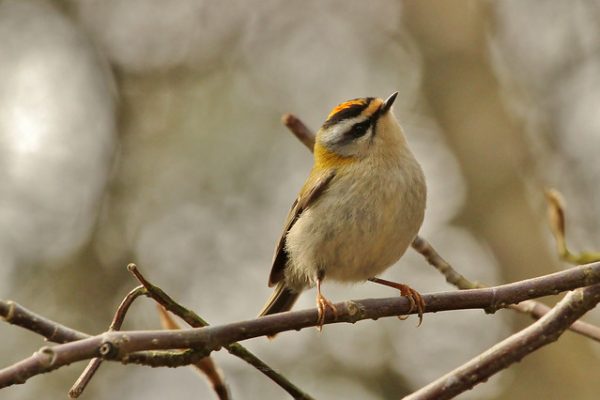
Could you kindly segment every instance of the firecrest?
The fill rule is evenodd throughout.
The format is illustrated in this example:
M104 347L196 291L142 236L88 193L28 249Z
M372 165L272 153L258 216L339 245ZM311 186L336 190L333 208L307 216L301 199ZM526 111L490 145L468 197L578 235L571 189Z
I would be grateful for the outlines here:
M371 97L354 99L340 104L332 110L317 134L314 149L314 165L289 213L280 239L276 247L268 286L275 286L274 292L260 313L261 316L286 311L291 308L303 290L316 285L320 328L324 322L326 307L337 313L332 303L323 296L320 286L324 279L342 282L358 282L370 280L396 287L406 296L417 309L421 319L424 305L419 293L406 285L393 283L375 278L393 264L402 256L417 234L423 221L426 201L426 185L422 169L409 148L405 135L392 111L392 106L398 94L394 93L386 100Z

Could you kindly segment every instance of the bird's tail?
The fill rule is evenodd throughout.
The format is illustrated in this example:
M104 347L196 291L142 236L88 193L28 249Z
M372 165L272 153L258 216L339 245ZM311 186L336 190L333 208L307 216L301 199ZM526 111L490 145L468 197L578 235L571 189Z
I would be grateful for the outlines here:
M259 316L263 316L282 312L289 311L292 307L298 298L301 293L294 292L285 286L283 282L279 282L275 288L273 293L259 314Z

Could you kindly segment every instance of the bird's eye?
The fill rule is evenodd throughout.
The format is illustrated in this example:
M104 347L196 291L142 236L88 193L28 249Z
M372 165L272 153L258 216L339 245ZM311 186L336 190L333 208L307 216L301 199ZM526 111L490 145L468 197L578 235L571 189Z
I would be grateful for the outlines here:
M367 133L372 122L370 118L362 122L354 124L344 135L344 140L354 140L359 138L363 136Z

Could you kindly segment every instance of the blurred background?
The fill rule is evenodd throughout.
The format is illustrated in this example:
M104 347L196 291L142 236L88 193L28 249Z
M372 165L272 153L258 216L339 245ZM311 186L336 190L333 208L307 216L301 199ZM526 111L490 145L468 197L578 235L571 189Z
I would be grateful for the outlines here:
M567 198L568 238L574 249L600 248L600 165L596 161L600 143L600 1L323 1L290 2L279 0L214 2L199 0L105 0L59 1L3 0L0 9L0 297L13 299L38 313L91 334L105 330L120 299L136 284L124 267L135 261L148 278L215 325L254 317L271 292L266 284L274 246L290 205L312 165L310 153L279 123L282 113L294 112L315 130L336 103L361 96L385 97L398 89L395 111L427 176L430 196L422 234L462 273L473 280L495 285L565 269L557 260L545 214L544 187L556 187ZM317 399L395 399L428 383L531 322L528 318L505 310L490 316L479 310L427 315L419 330L415 318L372 321L281 334L273 342L259 337L243 344ZM568 332L557 343L543 349L459 398L470 399L596 399L598 391L599 345ZM209 387L190 368L156 369L105 363L84 394L83 399L215 398ZM253 368L222 351L213 355L225 374L234 399L282 399L286 394ZM63 398L84 366L82 362L1 391L2 399ZM412 250L383 277L407 283L422 292L453 289ZM0 323L0 358L2 368L27 356L44 344L37 335ZM324 289L331 300L394 296L396 292L371 284L344 286L328 283ZM158 320L152 302L141 299L130 311L125 329L158 328ZM297 308L314 307L313 291L302 296ZM599 313L586 317L600 324Z

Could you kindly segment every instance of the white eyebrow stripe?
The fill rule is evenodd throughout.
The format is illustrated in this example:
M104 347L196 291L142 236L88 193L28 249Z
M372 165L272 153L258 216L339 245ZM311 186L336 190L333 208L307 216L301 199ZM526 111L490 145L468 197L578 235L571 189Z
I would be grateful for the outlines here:
M343 136L347 132L352 128L355 124L364 122L370 118L369 116L364 116L360 115L351 119L343 120L336 124L330 127L327 131L326 138L326 142L333 143L338 142Z

